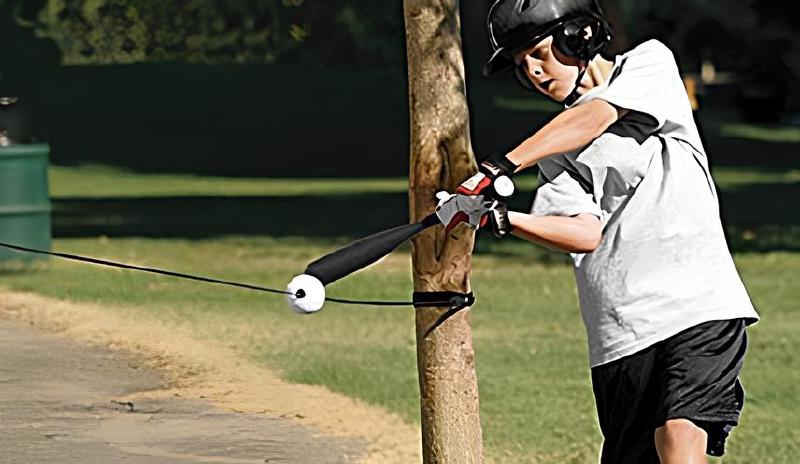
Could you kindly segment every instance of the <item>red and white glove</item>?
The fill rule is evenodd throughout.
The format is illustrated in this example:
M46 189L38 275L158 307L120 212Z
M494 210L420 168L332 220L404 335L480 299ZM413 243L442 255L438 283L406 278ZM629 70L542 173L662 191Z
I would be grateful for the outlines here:
M519 166L505 157L499 157L482 162L479 167L479 172L462 183L455 192L466 195L473 195L488 194L492 197L502 199L510 197L514 192L515 188L513 182L510 177Z
M436 194L439 201L436 210L437 216L448 232L462 222L476 230L486 225L490 220L493 233L499 237L505 236L511 231L511 227L506 206L497 200L486 200L483 195L474 195L452 194L443 191Z

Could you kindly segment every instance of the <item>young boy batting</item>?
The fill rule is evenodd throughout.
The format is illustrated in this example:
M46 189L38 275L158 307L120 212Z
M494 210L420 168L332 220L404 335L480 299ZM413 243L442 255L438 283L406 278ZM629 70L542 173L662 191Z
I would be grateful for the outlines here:
M758 319L728 250L720 220L717 194L709 172L708 162L672 52L653 39L610 59L601 54L610 40L610 31L597 0L497 0L491 7L487 22L492 54L484 70L487 75L510 69L521 84L565 105L565 111L504 156L483 162L477 175L457 189L463 195L473 196L488 192L493 180L538 164L540 183L531 214L502 211L513 235L572 254L581 310L588 337L591 374L599 422L604 438L601 463L706 463L705 455L721 456L728 433L738 422L745 396L738 378L747 345L745 327ZM456 222L466 215L453 215Z

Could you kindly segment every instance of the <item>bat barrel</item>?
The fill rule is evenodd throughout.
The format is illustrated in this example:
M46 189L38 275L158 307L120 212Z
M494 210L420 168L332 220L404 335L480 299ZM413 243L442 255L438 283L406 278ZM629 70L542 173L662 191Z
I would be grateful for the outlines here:
M401 244L429 227L439 223L438 219L434 213L419 222L400 226L365 237L318 259L308 265L304 273L316 277L325 285L329 284L371 264L394 250Z

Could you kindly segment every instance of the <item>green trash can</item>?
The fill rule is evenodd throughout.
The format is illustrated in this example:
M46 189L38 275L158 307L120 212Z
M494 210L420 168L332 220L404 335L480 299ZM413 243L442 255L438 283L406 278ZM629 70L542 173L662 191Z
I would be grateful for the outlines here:
M0 242L7 243L50 251L51 241L51 210L48 184L49 144L13 144L6 146L0 146ZM0 262L14 260L29 261L41 255L22 253L0 247Z

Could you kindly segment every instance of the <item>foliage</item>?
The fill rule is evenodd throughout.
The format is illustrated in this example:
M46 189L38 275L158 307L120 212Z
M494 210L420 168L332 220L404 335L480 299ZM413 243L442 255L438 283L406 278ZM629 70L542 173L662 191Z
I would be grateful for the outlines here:
M366 3L349 0L322 1L301 0L47 0L36 11L20 2L17 6L17 23L34 27L38 36L51 39L59 46L64 64L125 64L141 62L166 61L209 64L294 62L330 64L334 62L346 66L402 62L402 29L397 2ZM27 16L18 12L27 10Z
M272 62L277 54L290 50L304 40L303 25L294 23L291 10L297 7L293 4L282 4L275 0L267 2L186 0L165 2L156 0L49 0L39 13L35 25L37 35L55 40L62 52L62 61L66 64L100 64L174 60L203 63L220 61L231 62L257 61Z
M64 64L117 64L159 61L173 61L193 63L265 63L280 62L319 66L388 68L392 72L402 67L404 58L401 1L373 2L349 0L0 0L0 9L15 9L18 23L34 27L38 36L52 39L59 46ZM634 41L649 37L661 38L677 50L686 70L696 70L701 60L711 57L719 69L730 70L750 66L786 70L796 77L800 75L800 27L798 16L789 14L778 0L750 0L733 3L721 0L677 0L670 2L651 0L605 0L605 4L615 2L622 17L621 26ZM484 34L483 25L465 23L465 34ZM467 3L465 10L480 7ZM482 11L472 16L484 16Z

